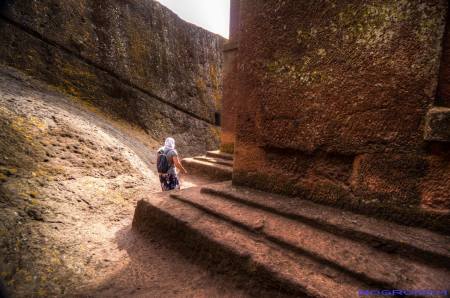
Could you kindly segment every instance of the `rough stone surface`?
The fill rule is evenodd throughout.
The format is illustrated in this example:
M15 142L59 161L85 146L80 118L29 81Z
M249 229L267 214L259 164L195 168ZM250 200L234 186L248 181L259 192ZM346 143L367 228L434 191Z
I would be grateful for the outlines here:
M231 41L225 45L224 56L224 68L223 80L224 84L222 101L221 124L221 137L220 150L229 153L233 153L234 149L237 112L237 98L239 98L237 91L234 87L237 83L237 62L236 58L237 52L237 43Z
M233 161L225 159L219 157L203 156L198 156L191 158L184 158L182 161L183 165L187 171L191 174L195 174L201 176L205 176L212 180L221 181L231 180L232 176L232 171Z
M436 105L441 106L450 107L450 22L447 20L446 33L444 39L443 45L442 58L441 62L438 89L436 103ZM449 16L449 8L447 8L447 16Z
M125 121L114 119L97 108L85 105L80 101L55 91L46 84L26 76L10 68L0 68L0 285L0 297L255 297L246 294L241 286L226 280L223 275L215 275L207 268L200 266L198 260L188 259L173 252L163 235L156 233L144 240L129 229L135 207L140 195L161 191L155 165L156 157L154 153L159 144L140 128ZM182 188L210 183L210 181L191 176L180 176ZM8 293L3 292L3 285Z
M109 1L105 2L89 0L60 2L52 0L38 1L22 1L18 0L1 7L0 34L4 45L0 49L0 61L11 66L21 69L32 75L43 79L73 95L89 101L141 126L157 137L162 138L168 134L174 134L183 144L192 140L203 145L203 150L217 147L218 133L214 125L214 114L220 108L221 92L221 71L223 38L181 20L172 12L155 1Z
M237 100L239 96L235 87L238 82L237 73L237 54L239 39L239 22L240 0L230 0L230 37L228 42L224 46L223 85L222 111L221 116L221 141L220 150L229 153L233 153L234 149L235 136L237 111Z
M438 107L429 110L426 116L425 129L425 140L435 141L450 142L450 108Z
M239 97L233 182L267 190L295 195L326 203L345 206L357 210L370 210L371 214L396 218L400 221L433 226L437 222L445 222L450 195L448 188L448 162L444 144L428 144L424 139L425 116L435 101L448 2L442 0L426 1L298 1L283 1L263 2L250 0L241 2L241 26L238 61L239 74L235 88ZM435 177L434 169L442 173L441 178Z
M391 289L405 288L409 289L434 288L444 289L450 280L448 269L450 258L448 247L450 238L424 229L403 226L306 201L257 191L253 189L232 186L230 182L226 182L144 197L138 202L133 221L133 229L147 235L154 227L178 234L187 251L193 254L200 254L213 261L233 264L247 279L260 278L262 286L269 286L280 289L297 291L296 295L300 297L358 297L358 289L377 288Z

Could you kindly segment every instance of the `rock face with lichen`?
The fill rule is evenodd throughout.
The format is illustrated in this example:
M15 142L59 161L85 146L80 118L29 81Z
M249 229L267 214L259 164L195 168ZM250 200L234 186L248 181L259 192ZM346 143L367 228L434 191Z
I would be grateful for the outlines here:
M315 200L397 219L403 223L412 222L447 230L450 211L450 160L448 143L424 141L425 118L430 108L437 104L435 100L448 4L443 0L421 1L412 0L392 1L267 1L249 0L241 2L241 27L239 47L237 90L239 106L233 180L235 184L247 184L254 187L301 196Z
M105 1L83 0L57 1L53 0L35 1L8 1L1 9L0 32L2 43L0 50L0 62L15 67L49 83L85 101L101 107L105 110L135 123L144 128L151 134L161 139L169 134L178 139L181 146L192 153L216 147L218 140L217 129L214 124L215 114L219 108L221 98L221 74L222 60L221 47L223 38L183 21L165 7L152 0L142 1ZM185 144L197 144L188 148Z

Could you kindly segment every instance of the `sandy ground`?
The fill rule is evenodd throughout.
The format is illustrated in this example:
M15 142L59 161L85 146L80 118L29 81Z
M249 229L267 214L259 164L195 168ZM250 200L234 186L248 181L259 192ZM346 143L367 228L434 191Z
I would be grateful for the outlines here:
M213 275L203 266L198 265L179 254L158 235L144 240L130 230L135 205L140 194L160 191L158 179L153 170L155 159L154 153L159 144L140 129L100 113L94 108L75 99L64 96L13 70L2 67L0 71L0 277L13 297L91 296L122 297L238 297L247 295L238 286L219 275ZM207 180L193 177L183 177L183 187L207 184Z

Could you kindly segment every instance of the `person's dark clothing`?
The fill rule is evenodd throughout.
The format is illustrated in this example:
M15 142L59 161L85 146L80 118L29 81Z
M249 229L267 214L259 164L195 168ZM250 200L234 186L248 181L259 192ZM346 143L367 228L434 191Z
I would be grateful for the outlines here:
M167 191L171 190L178 189L180 188L179 181L176 175L169 173L167 174L160 174L159 177L161 185L161 187L163 191Z

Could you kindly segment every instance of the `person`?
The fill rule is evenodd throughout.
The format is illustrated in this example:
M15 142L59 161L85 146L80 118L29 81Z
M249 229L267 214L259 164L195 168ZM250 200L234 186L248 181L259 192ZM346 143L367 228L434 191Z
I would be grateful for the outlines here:
M164 147L159 148L157 155L157 166L162 190L165 191L176 189L180 189L180 185L177 173L177 169L181 170L183 173L187 174L186 170L181 163L179 159L178 153L175 149L175 140L169 136L165 141Z

